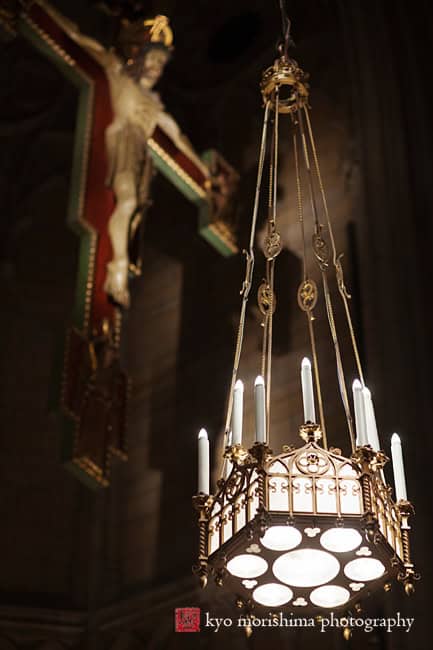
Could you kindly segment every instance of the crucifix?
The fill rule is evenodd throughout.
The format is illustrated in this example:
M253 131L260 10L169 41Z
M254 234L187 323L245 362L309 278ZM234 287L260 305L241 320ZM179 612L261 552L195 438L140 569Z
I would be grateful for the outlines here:
M153 89L172 53L173 34L167 18L163 16L123 23L115 48L106 49L97 41L81 33L78 27L43 0L37 0L19 14L15 29L55 64L80 90L69 206L68 223L80 236L80 254L73 326L68 333L64 361L61 404L66 415L63 454L66 465L91 487L107 486L112 455L126 459L125 420L128 390L128 378L119 361L119 343L122 314L129 305L129 278L140 273L139 235L149 201L149 188L154 168L163 173L199 209L199 233L223 255L228 256L237 251L233 232L227 221L228 208L238 175L217 152L213 151L199 157L172 117L165 111L159 96Z

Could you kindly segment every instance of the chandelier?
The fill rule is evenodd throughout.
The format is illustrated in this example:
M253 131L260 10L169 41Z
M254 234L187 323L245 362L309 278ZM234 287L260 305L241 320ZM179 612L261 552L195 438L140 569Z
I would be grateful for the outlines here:
M308 612L315 615L331 610L360 611L362 599L381 588L388 592L394 579L402 583L407 594L414 592L414 581L418 579L410 555L409 520L414 510L407 498L401 443L398 434L392 435L391 450L395 491L386 482L383 468L388 459L380 445L371 394L366 386L351 317L350 303L326 199L310 117L308 76L289 55L290 22L283 11L284 38L274 64L263 73L261 83L264 112L253 213L242 288L240 317L225 425L225 449L220 476L214 494L210 493L209 438L203 428L198 435L198 493L193 500L198 514L199 536L199 558L194 570L204 588L210 576L233 595L236 604L251 613L278 612ZM289 121L293 151L298 218L303 244L303 270L296 301L305 314L312 361L303 358L300 375L302 388L304 418L298 429L302 441L298 447L284 446L280 453L272 452L270 424L273 315L277 304L274 289L275 265L282 246L277 226L277 201L279 128L280 118ZM265 172L268 166L267 218L265 243L266 277L258 289L258 304L263 320L263 342L259 373L254 386L255 418L255 442L249 450L243 444L243 384L237 377L242 352L247 306L254 277L256 229ZM315 335L315 315L320 288L309 272L310 256L317 266L335 357L339 391L344 410L351 453L346 457L339 448L328 446ZM358 375L352 386L353 402L349 398L335 318L334 293L342 301ZM312 220L313 234L310 245L307 241L307 218ZM329 274L336 277L336 292L330 291Z

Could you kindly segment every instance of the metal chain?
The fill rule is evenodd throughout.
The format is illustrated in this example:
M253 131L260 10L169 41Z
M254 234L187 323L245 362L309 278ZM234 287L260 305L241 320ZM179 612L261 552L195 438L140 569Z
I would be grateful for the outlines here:
M364 385L364 376L352 320L349 303L350 295L347 291L344 281L344 274L341 262L342 255L337 253L332 224L328 208L326 196L322 179L317 151L309 114L307 106L304 109L315 168L320 190L326 220L332 248L333 254L333 262L336 274L338 289L344 305L346 318L350 334L353 351L359 375L362 385Z
M350 410L348 399L341 353L335 322L331 295L329 289L327 278L327 269L328 265L326 243L323 239L322 234L322 227L318 218L317 208L314 195L314 190L310 164L309 160L307 140L306 140L302 113L298 108L298 121L303 145L304 159L307 171L308 181L312 212L314 216L316 243L320 243L322 252L315 250L316 259L321 272L328 322L334 346L337 368L337 375L340 392L347 423L352 450L355 451L355 440L353 430L353 422ZM335 256L335 244L332 236L331 241L333 252Z
M320 423L322 433L324 449L328 449L325 419L324 414L322 393L317 352L314 325L314 313L312 308L304 311L307 318L310 341L318 402ZM303 248L303 281L306 282L308 278L308 266L303 208L302 185L301 181L296 128L293 134L293 143L296 181L297 195L298 219L300 224Z
M228 403L224 435L224 448L228 443L228 438L233 406L233 395L241 356L248 299L252 283L255 257L254 256L254 245L256 230L262 179L266 147L266 142L270 108L270 102L267 101L265 108L261 140L256 185L255 195L248 251L243 251L246 257L246 265L245 276L241 290L242 300L239 325L237 334L235 354L230 388L229 390Z
M282 28L282 35L284 43L283 48L283 53L286 58L288 57L288 49L290 45L294 45L290 32L291 32L291 21L288 16L284 4L284 0L279 0L279 5L281 14Z
M274 157L273 155L275 139L275 127L272 134L269 164L268 195L268 229L267 227L268 235L270 235L269 222L272 218L273 202L274 161ZM267 351L269 326L269 308L264 316L263 327L261 366L261 374L265 379L267 372L267 363L268 355ZM267 260L266 265L266 276L264 281L266 284L266 290L269 297L269 265Z
M270 442L270 408L271 386L272 376L271 372L272 368L272 353L273 331L273 314L275 309L274 300L274 281L275 259L273 256L268 265L268 281L270 288L270 296L269 319L268 331L267 360L267 370L266 395L267 401L266 405L267 411L267 441ZM270 225L270 236L276 232L277 208L277 194L278 172L278 158L279 128L279 89L277 86L275 94L274 142L273 184L272 203L272 221Z
M268 445L270 440L270 405L272 374L272 347L273 325L273 315L275 307L274 284L275 256L271 250L271 240L276 234L276 223L277 213L276 213L278 170L278 149L279 127L279 89L278 85L275 91L274 128L272 142L272 148L270 158L270 175L268 224L267 229L268 238L266 244L268 248L266 252L267 259L266 264L266 282L269 299L269 305L266 315L263 342L263 352L262 359L265 359L266 416L267 430L267 439Z
M298 149L296 128L294 129L293 136L293 145L295 166L297 199L298 220L301 227L301 233L303 248L303 255L302 259L303 269L303 279L306 280L308 275L308 266L304 220L303 211L303 207L302 186L300 173Z
M340 392L341 397L345 413L350 437L352 453L355 452L356 445L353 426L353 421L350 409L341 354L335 322L331 294L330 294L326 271L323 268L321 271L324 290L326 309L335 352L337 367L337 373Z
M267 334L267 341L266 352L267 356L266 365L266 404L267 442L270 443L270 407L271 385L272 376L271 372L272 356L272 346L273 324L274 298L274 274L275 260L269 261L267 279L269 285L270 291L269 290L270 298Z

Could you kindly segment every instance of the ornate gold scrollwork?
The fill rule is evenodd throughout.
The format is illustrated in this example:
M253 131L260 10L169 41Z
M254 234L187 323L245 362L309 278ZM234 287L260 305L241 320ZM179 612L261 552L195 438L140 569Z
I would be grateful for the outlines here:
M327 457L317 452L307 452L309 453L304 453L298 457L295 461L296 466L299 471L304 474L309 474L320 475L325 473L329 468L329 461Z
M327 243L322 237L321 233L314 233L312 239L312 243L313 249L315 256L318 261L321 268L327 266L329 261L329 248Z
M271 260L278 256L282 249L282 245L280 233L275 230L270 232L265 241L265 252L267 260Z
M257 299L259 308L261 313L266 316L269 312L269 311L272 306L272 313L274 313L276 308L276 296L267 282L263 281L259 287L257 295Z
M241 471L237 468L235 472L234 470L226 482L224 491L224 495L228 503L231 503L236 500L241 493L248 482L249 476L243 467Z
M297 293L299 307L304 311L308 312L312 311L315 307L317 302L318 296L318 289L316 283L311 279L306 278L300 285L298 289L298 295Z

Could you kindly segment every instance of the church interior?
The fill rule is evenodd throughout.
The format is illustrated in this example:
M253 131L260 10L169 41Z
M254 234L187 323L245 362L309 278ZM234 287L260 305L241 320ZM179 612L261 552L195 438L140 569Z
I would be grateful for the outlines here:
M1 317L0 570L0 650L171 650L227 647L234 650L309 649L320 643L323 650L427 650L430 646L432 500L431 477L433 403L431 398L433 234L433 138L430 76L433 9L428 0L364 2L360 0L221 0L217 4L199 0L49 1L4 0L0 4L0 76ZM320 631L320 617L312 628L212 626L209 619L237 620L244 604L209 575L204 589L206 562L191 571L201 557L197 502L197 434L205 427L210 443L210 483L216 485L226 440L224 436L256 187L264 109L260 77L281 53L282 24L290 27L289 54L309 76L308 102L337 249L341 255L359 356L374 402L381 447L389 459L394 432L401 437L408 497L416 513L410 517L410 552L416 571L414 584L396 579L365 597L355 615L366 619L411 618L411 629L376 627L369 632L341 624ZM303 265L290 115L279 115L279 173L272 180L281 243L275 262L271 404L269 420L273 451L300 446L298 431L304 420L300 369L303 358L311 356L308 325L297 298ZM115 84L116 64L89 63L71 26L91 39L91 48L111 58L122 26L164 15L170 22L146 32L168 60L149 101L158 115L146 135L122 124L112 167L103 137L124 90ZM269 267L264 255L267 221L265 200L257 213L254 281L245 314L245 331L238 375L246 384L243 425L246 448L253 446L255 426L254 381L261 363L264 314L256 295ZM351 455L333 342L321 296L314 322L327 436L345 458ZM134 203L129 229L127 296L106 288L112 249L115 256L114 227L108 224L132 177L146 193ZM335 301L348 395L357 373L342 301ZM201 608L201 631L181 633L176 609ZM210 167L218 166L213 203L209 203ZM380 471L390 486L394 485L391 459ZM320 287L321 272L312 262L312 276ZM132 48L122 69L136 65ZM330 287L338 296L338 280L330 273ZM136 165L130 176L126 165L133 157ZM60 29L57 14L70 20ZM85 222L90 209L96 221Z

